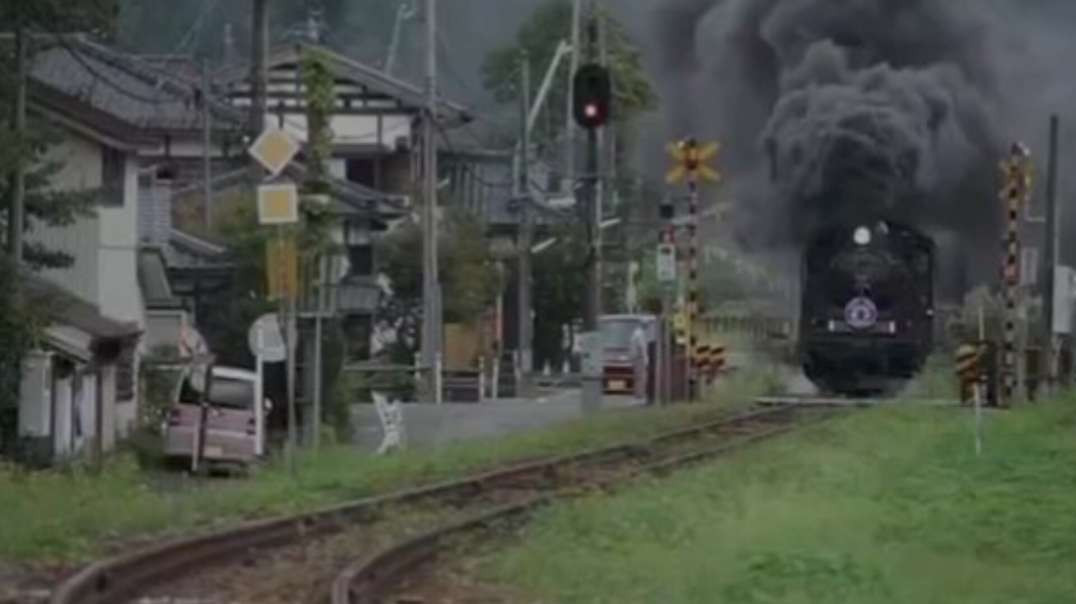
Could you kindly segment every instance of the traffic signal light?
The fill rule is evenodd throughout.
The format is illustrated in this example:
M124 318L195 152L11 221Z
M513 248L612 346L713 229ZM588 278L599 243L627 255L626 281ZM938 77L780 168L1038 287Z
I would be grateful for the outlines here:
M596 64L587 64L581 66L574 75L574 92L573 97L574 117L579 126L585 129L591 130L605 125L610 118L611 82L608 70L603 66Z

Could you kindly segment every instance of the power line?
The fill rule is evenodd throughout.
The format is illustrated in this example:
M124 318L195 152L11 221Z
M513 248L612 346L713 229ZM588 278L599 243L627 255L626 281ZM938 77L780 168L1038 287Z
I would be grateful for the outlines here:
M204 0L200 11L191 27L180 41L177 47L173 50L171 54L182 54L190 44L201 37L205 24L210 14L216 11L219 0Z

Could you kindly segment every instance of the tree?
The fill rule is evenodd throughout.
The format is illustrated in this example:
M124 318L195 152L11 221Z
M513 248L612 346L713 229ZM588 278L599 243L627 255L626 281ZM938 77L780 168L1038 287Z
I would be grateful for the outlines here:
M563 326L568 325L581 316L581 310L585 305L585 294L588 285L586 268L587 248L581 227L563 226L551 235L557 238L557 243L533 257L533 301L535 316L534 342L535 360L540 364L547 362L557 366L563 361L561 335Z
M501 287L481 225L475 218L464 212L448 212L439 234L439 261L444 317L446 322L468 323L477 319L492 303ZM416 222L409 222L380 241L378 253L383 273L389 278L392 294L384 299L378 316L382 327L396 330L398 346L395 352L397 360L410 362L419 343L422 305L422 229Z
M25 215L29 226L31 219L52 226L67 226L79 219L93 215L93 207L100 197L101 191L55 191L49 186L58 172L63 169L63 163L50 156L49 151L63 140L62 132L46 120L30 113L26 130L20 133L14 130L13 111L18 76L12 44L7 44L0 55L0 147L0 166L5 174L11 174L21 162L26 168L25 185ZM58 43L48 37L35 34L75 31L88 31L107 36L112 31L116 6L114 0L13 0L0 5L0 22L10 23L27 34L28 52L31 57L36 47ZM31 268L55 268L68 266L75 260L68 255L40 244L26 243L24 247L25 260ZM14 180L5 178L0 184L0 202L5 213L5 225L12 200Z
M587 286L585 266L587 255L585 230L579 228L565 227L558 231L559 243L536 257L533 270L536 322L534 347L537 361L560 362L560 329L582 315L583 295ZM494 50L487 55L482 67L484 83L498 101L506 103L518 102L521 52L525 49L536 81L544 75L561 40L569 39L573 6L571 0L545 0L519 29L513 44ZM608 57L613 83L613 125L617 131L616 146L617 165L624 166L633 144L633 122L638 115L655 107L657 98L642 65L641 54L622 25L606 11ZM559 144L566 118L569 62L564 62L550 92L532 139L540 146L539 154L555 164L559 158ZM642 194L629 170L620 169L621 177L611 187L621 199L630 200L617 210L623 214L634 204L641 203Z
M505 103L518 102L521 68L520 57L523 50L527 51L532 74L539 78L545 74L560 42L571 37L572 2L568 0L545 0L520 28L513 44L493 50L487 55L482 67L484 83L498 101ZM631 39L622 24L606 11L609 64L613 82L613 119L619 125L624 125L639 113L655 108L657 98L642 65L641 52ZM535 134L535 141L549 142L557 137L562 129L566 116L568 62L562 62L560 75L552 86L544 111L546 128L539 127Z

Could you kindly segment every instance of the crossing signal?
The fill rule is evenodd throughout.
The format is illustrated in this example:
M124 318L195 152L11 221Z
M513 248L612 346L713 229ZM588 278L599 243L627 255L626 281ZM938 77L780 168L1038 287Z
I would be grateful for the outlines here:
M606 68L597 64L587 64L581 66L575 73L573 83L573 99L574 117L579 126L588 130L592 130L604 126L610 118L611 96L612 91L610 75Z

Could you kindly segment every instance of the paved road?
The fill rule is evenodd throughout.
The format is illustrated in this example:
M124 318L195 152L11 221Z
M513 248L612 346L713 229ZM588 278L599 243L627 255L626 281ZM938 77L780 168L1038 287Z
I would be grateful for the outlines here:
M481 403L404 404L404 422L408 446L417 447L439 445L454 441L493 437L535 429L584 416L585 412L581 403L580 389L558 391L535 399L503 399ZM375 450L381 441L382 430L375 408L371 405L356 405L353 410L357 443L364 449ZM605 397L602 409L626 408L638 405L629 397Z

